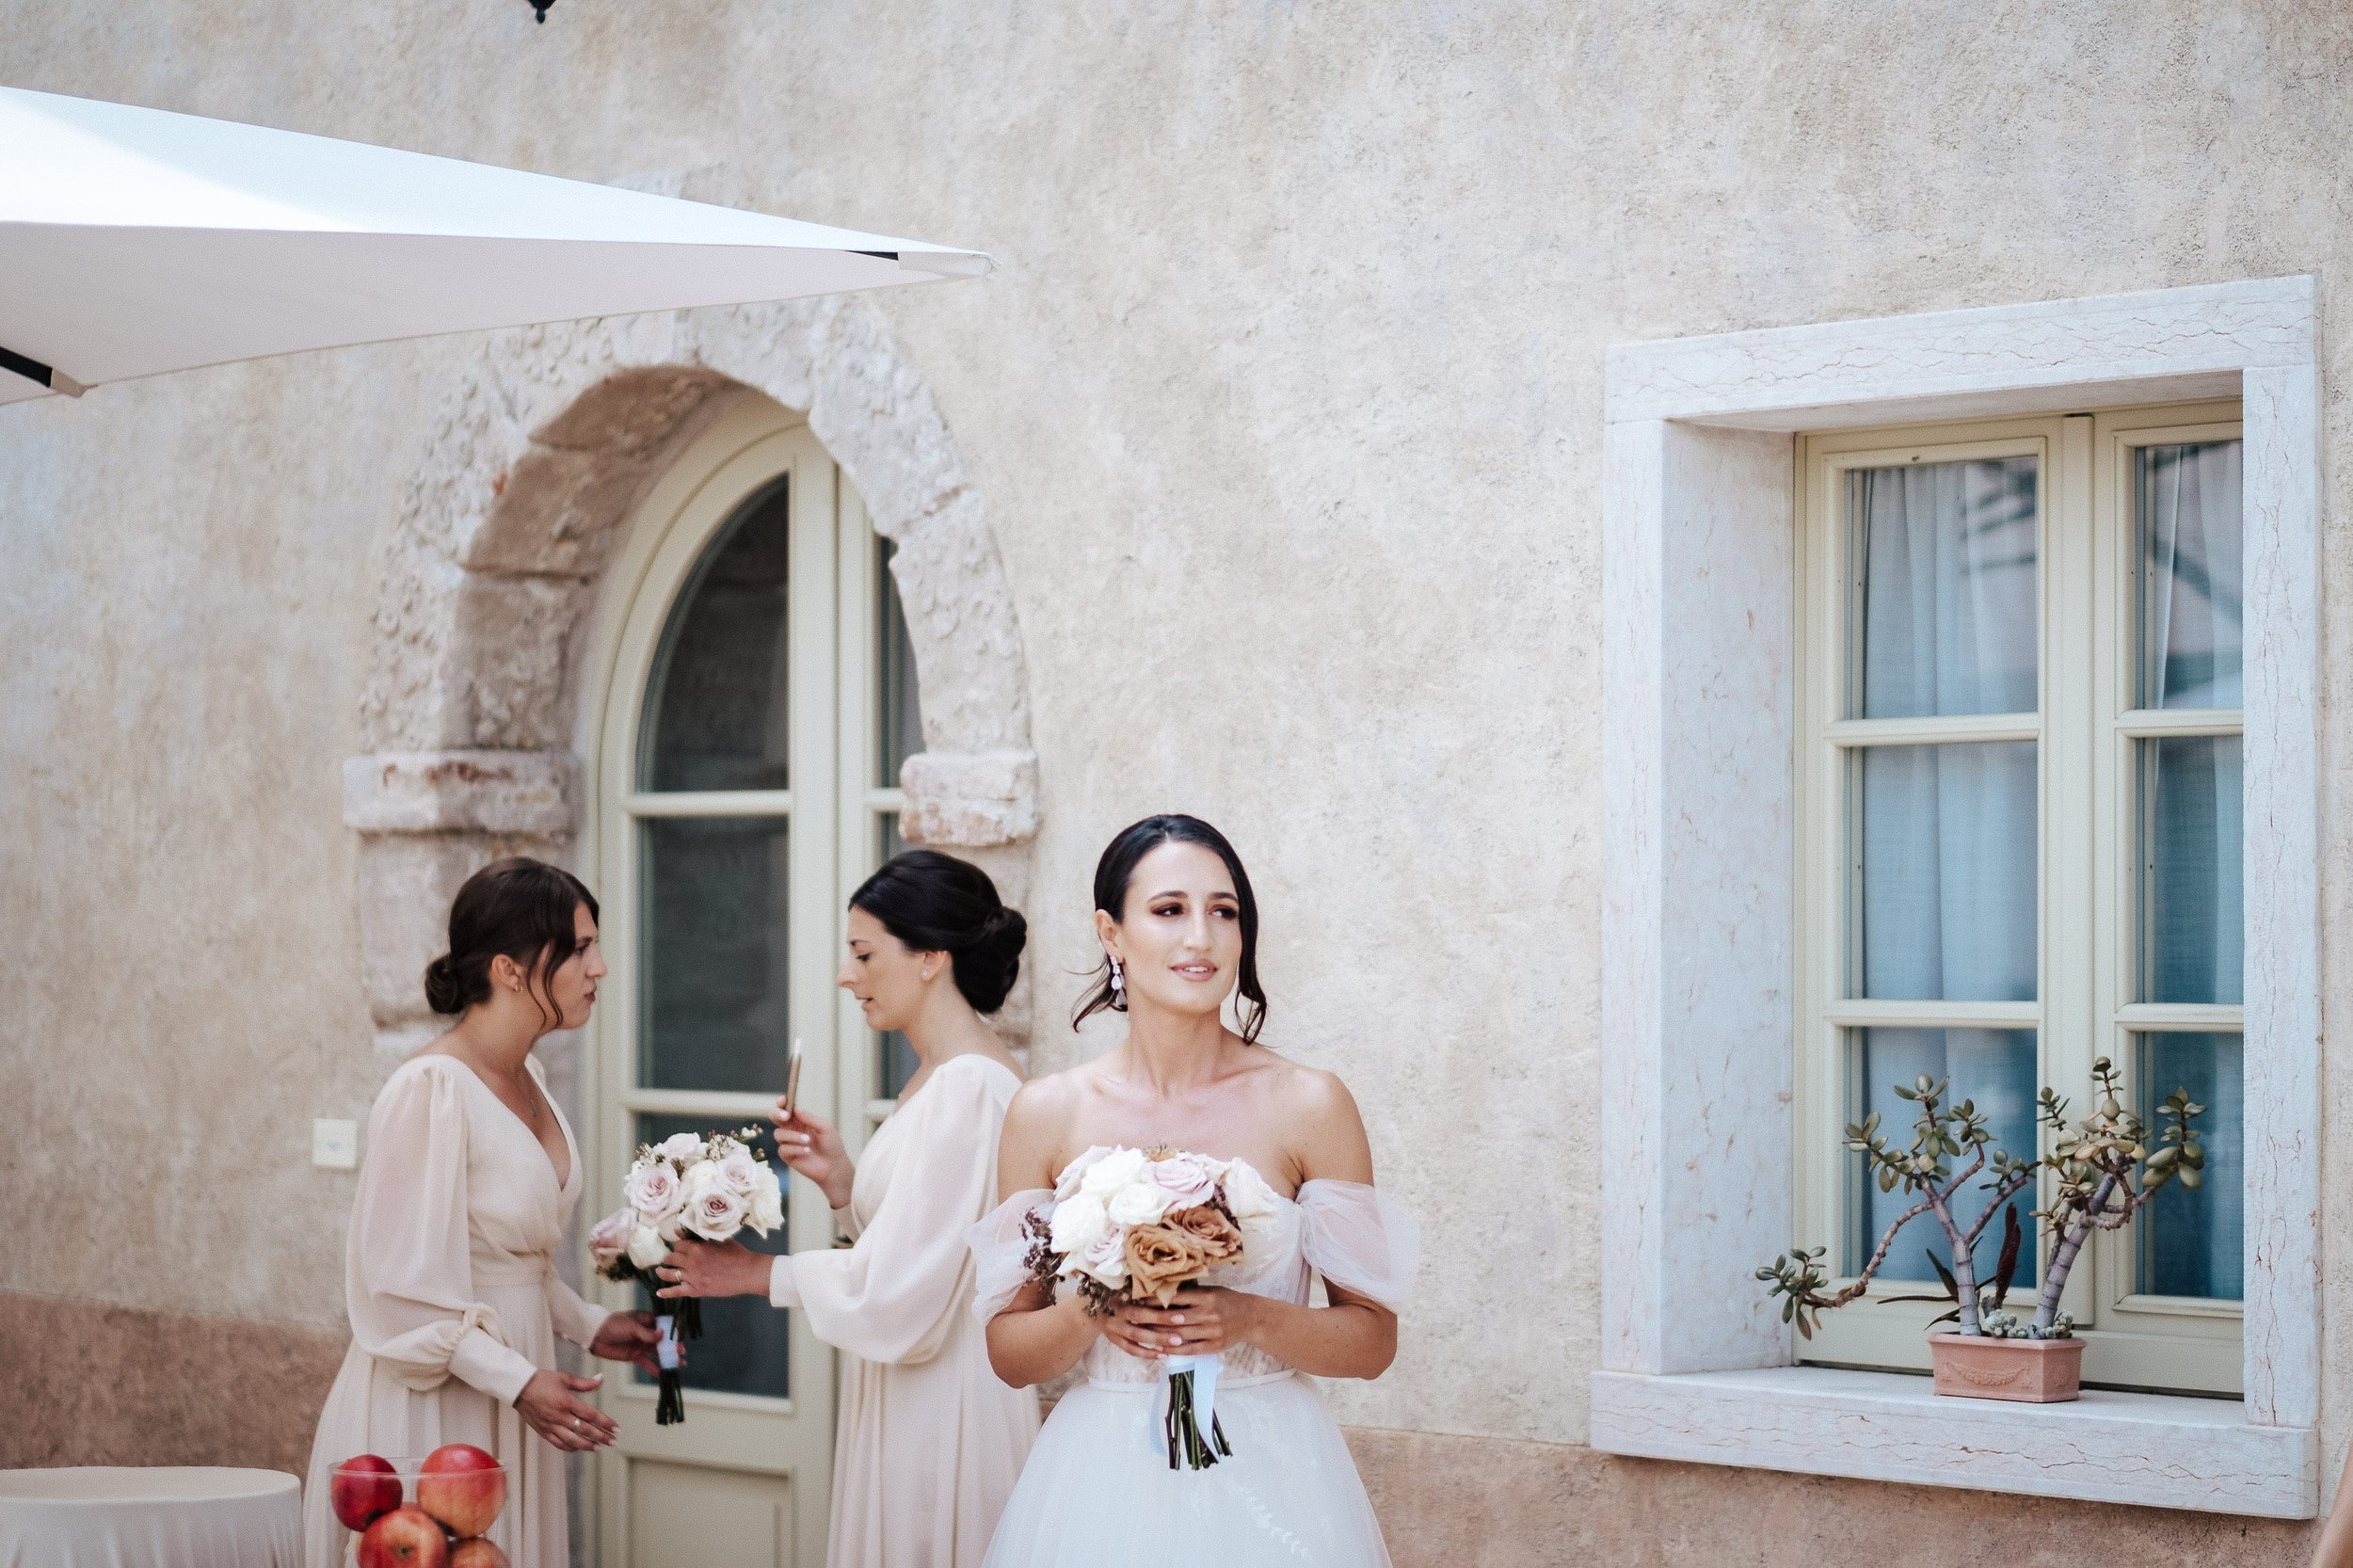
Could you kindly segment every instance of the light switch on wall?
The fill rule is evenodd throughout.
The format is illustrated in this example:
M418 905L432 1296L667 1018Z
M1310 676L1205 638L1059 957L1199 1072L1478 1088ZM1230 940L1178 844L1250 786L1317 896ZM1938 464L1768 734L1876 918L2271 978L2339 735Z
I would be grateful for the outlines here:
M318 1119L313 1122L312 1160L314 1166L328 1169L349 1170L357 1168L358 1124L350 1120Z

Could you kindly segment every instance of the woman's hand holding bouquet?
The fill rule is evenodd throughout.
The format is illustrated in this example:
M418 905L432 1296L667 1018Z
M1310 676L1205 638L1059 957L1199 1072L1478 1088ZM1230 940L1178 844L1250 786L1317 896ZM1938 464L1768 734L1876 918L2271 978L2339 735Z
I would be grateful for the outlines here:
M1250 1297L1201 1284L1211 1270L1240 1263L1247 1238L1263 1232L1275 1214L1277 1198L1255 1170L1240 1160L1222 1161L1174 1149L1097 1146L1088 1149L1061 1173L1050 1211L1029 1217L1031 1277L1049 1291L1068 1279L1089 1316L1102 1320L1105 1336L1132 1354L1168 1362L1171 1400L1165 1420L1170 1467L1206 1468L1232 1451L1216 1421L1214 1403L1220 1352L1246 1338Z
M658 1145L641 1145L624 1181L625 1206L599 1223L590 1235L590 1246L600 1275L616 1281L654 1281L657 1265L686 1237L725 1244L746 1227L764 1238L783 1224L781 1185L763 1153L751 1145L760 1129L747 1127L733 1134L678 1133ZM683 1420L679 1340L700 1336L700 1305L691 1295L679 1303L675 1324L668 1314L657 1316L658 1425Z

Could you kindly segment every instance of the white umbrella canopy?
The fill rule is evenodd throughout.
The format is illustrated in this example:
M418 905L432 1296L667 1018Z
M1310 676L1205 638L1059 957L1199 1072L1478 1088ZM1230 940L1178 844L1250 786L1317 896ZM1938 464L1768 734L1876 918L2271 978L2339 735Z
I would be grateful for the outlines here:
M0 404L237 360L393 339L688 307L746 303L984 274L991 264L981 253L374 146L114 104L0 88Z

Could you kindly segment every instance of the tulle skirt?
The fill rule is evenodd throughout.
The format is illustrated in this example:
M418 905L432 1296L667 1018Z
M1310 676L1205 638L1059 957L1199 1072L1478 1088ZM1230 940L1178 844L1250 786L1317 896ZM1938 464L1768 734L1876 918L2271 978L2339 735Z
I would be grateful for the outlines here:
M1283 1373L1270 1379L1223 1379L1216 1397L1216 1415L1234 1453L1204 1470L1169 1469L1164 1431L1166 1383L1085 1384L1073 1388L1052 1410L1004 1512L986 1557L986 1568L1161 1568L1176 1561L1239 1568L1267 1565L1388 1568L1390 1559L1352 1457L1321 1392L1305 1377Z

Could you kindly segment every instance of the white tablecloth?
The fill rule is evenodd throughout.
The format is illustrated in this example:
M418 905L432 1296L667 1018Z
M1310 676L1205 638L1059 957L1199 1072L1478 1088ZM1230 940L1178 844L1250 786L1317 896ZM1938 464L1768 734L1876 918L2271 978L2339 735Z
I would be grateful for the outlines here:
M271 1470L213 1467L86 1467L0 1471L0 1568L301 1568L300 1483L295 1476Z

